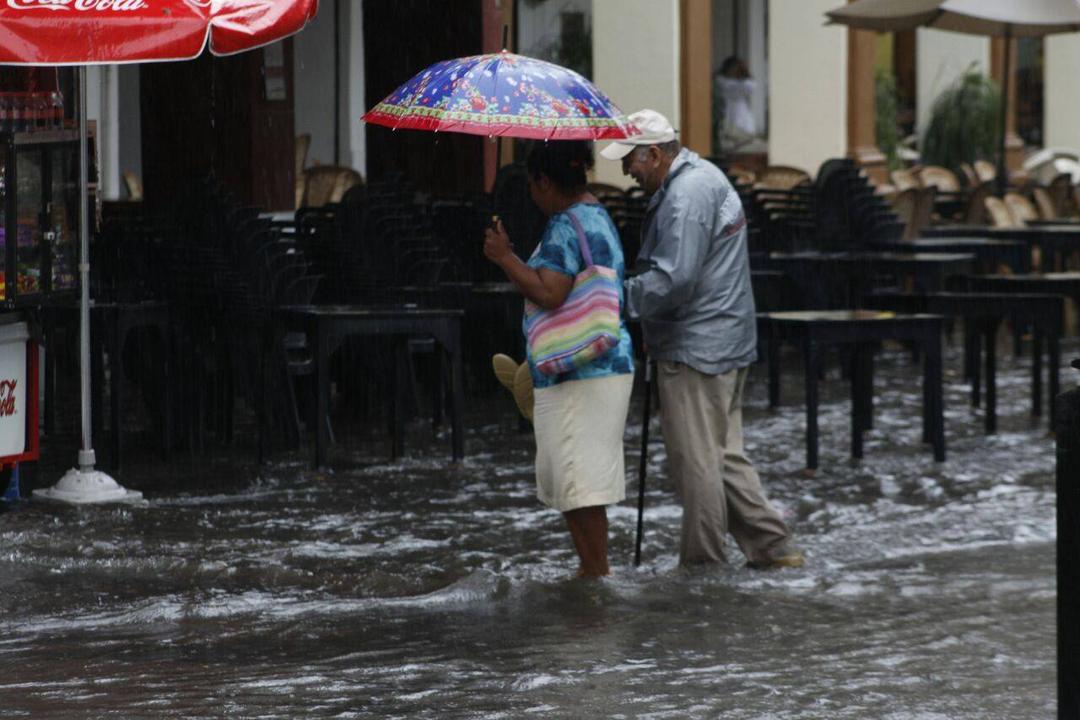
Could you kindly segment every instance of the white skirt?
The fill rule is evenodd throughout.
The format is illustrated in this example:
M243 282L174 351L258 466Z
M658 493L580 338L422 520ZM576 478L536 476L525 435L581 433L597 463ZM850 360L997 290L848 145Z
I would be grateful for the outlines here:
M551 508L563 512L580 508L618 503L625 498L625 480L623 439L633 381L633 374L621 374L566 382L548 388L536 389L533 421L536 443L536 474L538 498Z

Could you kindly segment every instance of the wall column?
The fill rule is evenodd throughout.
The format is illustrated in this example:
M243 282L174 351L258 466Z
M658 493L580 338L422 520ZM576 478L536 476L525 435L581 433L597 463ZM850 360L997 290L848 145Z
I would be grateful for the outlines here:
M1008 81L1008 90L1009 102L1006 111L1006 166L1010 172L1022 167L1024 143L1016 132L1017 122L1017 93L1016 70L1018 61L1016 40L1012 38L1010 52L1010 71ZM1003 74L1005 39L996 37L991 39L990 48L990 55L991 77L1004 89Z
M593 70L595 84L627 114L645 108L650 108L665 115L677 129L681 126L680 112L679 5L678 0L593 0ZM622 175L620 164L597 157L595 180L624 187L631 185L633 181Z
M1043 135L1045 147L1060 147L1080 148L1080 126L1074 118L1080 117L1080 90L1077 86L1075 74L1080 64L1080 36L1071 33L1046 37L1044 41L1045 74L1044 87Z
M680 137L682 144L702 156L713 155L712 120L713 87L712 76L712 0L681 0L680 35L681 122Z
M864 168L875 185L888 182L886 159L876 144L875 67L875 58L877 38L876 33L870 31L848 30L848 63L847 154L860 166Z
M769 68L769 164L797 166L814 176L824 160L845 156L847 150L847 64L846 27L824 24L824 13L836 7L836 0L773 0L769 6L768 20Z
M366 82L364 28L363 19L364 15L363 0L352 0L343 6L342 21L347 29L345 34L347 51L343 53L343 60L347 65L342 74L345 78L346 105L349 120L342 130L347 136L349 152L348 159L352 167L368 179L366 133L366 124L359 119L367 109L366 104Z

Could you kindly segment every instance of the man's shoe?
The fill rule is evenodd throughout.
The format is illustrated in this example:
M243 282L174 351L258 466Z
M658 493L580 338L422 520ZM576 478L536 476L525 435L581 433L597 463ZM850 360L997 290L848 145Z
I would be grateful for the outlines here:
M797 550L790 550L782 554L764 561L748 562L747 566L752 569L765 571L770 570L776 570L786 568L800 568L804 566L805 562L803 554Z

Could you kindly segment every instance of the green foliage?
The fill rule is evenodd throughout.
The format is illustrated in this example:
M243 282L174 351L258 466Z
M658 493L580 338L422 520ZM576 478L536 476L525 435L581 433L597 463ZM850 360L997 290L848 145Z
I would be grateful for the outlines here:
M898 103L897 87L894 76L886 70L878 68L875 75L875 140L878 147L886 157L886 164L890 171L901 168L903 164L899 156L899 128L897 123Z
M923 137L921 154L923 163L944 166L958 173L960 163L982 159L993 160L996 156L999 140L999 121L1001 93L997 84L976 70L973 64L964 74L938 96L933 105L930 120Z

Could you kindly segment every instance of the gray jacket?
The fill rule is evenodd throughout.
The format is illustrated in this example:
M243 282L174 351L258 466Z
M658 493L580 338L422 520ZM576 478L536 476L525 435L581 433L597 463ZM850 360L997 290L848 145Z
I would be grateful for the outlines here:
M651 358L682 363L711 376L747 366L756 359L756 323L747 246L746 220L740 199L721 170L684 147L673 162L665 180L649 202L642 228L642 246L635 265L636 275L625 282L627 316L641 320L645 340Z

